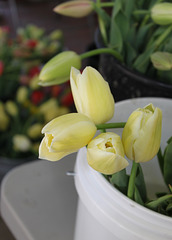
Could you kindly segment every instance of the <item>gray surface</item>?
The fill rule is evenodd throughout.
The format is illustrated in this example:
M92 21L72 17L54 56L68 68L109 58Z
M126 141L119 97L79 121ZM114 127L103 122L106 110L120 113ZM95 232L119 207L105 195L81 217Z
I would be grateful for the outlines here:
M73 238L75 219L77 200L77 195L74 186L73 177L66 176L66 171L73 170L76 155L73 154L58 162L52 162L40 160L17 167L7 174L2 183L1 192L1 213L3 218L8 225L9 228L17 240L67 240Z

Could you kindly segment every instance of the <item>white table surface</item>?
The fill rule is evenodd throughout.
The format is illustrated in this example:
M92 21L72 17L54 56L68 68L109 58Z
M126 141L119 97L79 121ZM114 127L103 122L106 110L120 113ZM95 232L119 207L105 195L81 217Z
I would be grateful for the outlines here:
M51 162L44 160L37 160L20 166L15 168L8 173L3 180L1 186L1 213L2 217L17 240L72 240L74 231L75 219L77 203L77 194L74 185L74 178L66 175L66 172L74 169L76 154L71 154L71 155L58 162Z

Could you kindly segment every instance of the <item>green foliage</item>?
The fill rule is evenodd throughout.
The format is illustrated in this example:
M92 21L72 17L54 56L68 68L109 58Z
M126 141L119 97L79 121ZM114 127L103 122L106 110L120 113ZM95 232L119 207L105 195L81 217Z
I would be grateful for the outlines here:
M109 15L112 20L104 21L104 27L101 21L101 29L103 29L103 35L106 36L106 41L103 42L107 47L111 48L119 52L123 56L124 62L130 68L157 80L164 81L168 83L172 83L172 74L167 73L161 74L159 72L153 65L150 58L151 54L157 51L161 51L172 52L171 42L172 36L172 26L170 25L161 26L157 24L152 20L151 15L151 9L156 3L163 2L171 2L167 0L139 0L141 1L135 0L126 1L124 0L113 0L114 4L112 10ZM107 19L107 12L96 9L97 15L103 19Z

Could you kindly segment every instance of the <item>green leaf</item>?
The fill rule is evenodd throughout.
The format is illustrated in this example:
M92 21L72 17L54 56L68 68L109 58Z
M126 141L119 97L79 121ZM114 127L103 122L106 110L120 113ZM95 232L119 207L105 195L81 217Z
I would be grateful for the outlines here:
M162 173L163 173L164 165L164 159L161 148L160 148L157 154L159 165Z
M113 185L120 191L126 195L127 194L127 190L128 186L129 177L126 173L126 170L124 169L122 170L121 171L114 174L112 176L110 179L110 183Z
M165 150L164 157L164 179L167 185L170 185L168 184L172 185L172 138L167 141L169 142Z
M144 46L146 37L147 37L148 32L152 26L153 24L151 23L140 27L138 31L137 30L136 38L134 44L135 48L138 49L139 49Z
M136 53L135 47L134 49L129 42L125 43L125 51L126 55L125 53L126 57L126 60L125 58L126 64L128 67L132 67L132 63L136 56L137 56L137 51Z
M140 163L137 170L137 173L135 181L135 185L137 188L140 194L141 198L143 201L144 202L148 201L147 200L147 196L146 187L144 179L144 177L141 166L140 167Z
M112 26L111 24L110 39L110 47L113 48L117 49L120 53L121 53L123 45L123 39L119 28L117 24L115 23L117 22L113 22Z
M112 14L112 18L113 20L122 8L122 1L120 0L116 0L113 8Z
M135 0L129 0L131 1L126 1L125 6L125 11L124 9L125 13L126 16L129 20L130 18L135 6Z
M137 187L135 185L134 196L134 201L138 203L139 203L139 204L144 206L144 203L141 196Z
M135 61L133 65L134 69L135 69L140 72L143 73L145 73L150 62L150 56L154 51L155 47L153 46L147 50L140 55L138 57Z
M155 200L153 200L147 203L146 204L145 206L151 209L156 211L160 205L164 203L165 202L170 199L171 201L172 197L172 194L168 194L168 195L163 196Z

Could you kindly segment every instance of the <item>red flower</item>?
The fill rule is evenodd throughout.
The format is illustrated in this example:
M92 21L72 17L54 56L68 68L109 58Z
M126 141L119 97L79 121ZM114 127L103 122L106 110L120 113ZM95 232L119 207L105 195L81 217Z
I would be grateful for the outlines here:
M32 67L29 71L29 75L31 78L39 74L40 72L40 68L37 66Z
M42 91L36 90L38 91L34 91L31 95L31 99L32 103L34 103L36 105L40 103L44 98L44 93Z
M62 89L62 87L60 86L52 86L52 97L56 97L61 93Z
M63 96L61 100L61 104L67 107L71 106L73 103L73 97L71 92L68 92L67 94Z
M26 44L29 48L35 48L37 44L37 40L31 39L27 41Z
M3 74L4 66L3 62L1 60L0 62L0 76Z

